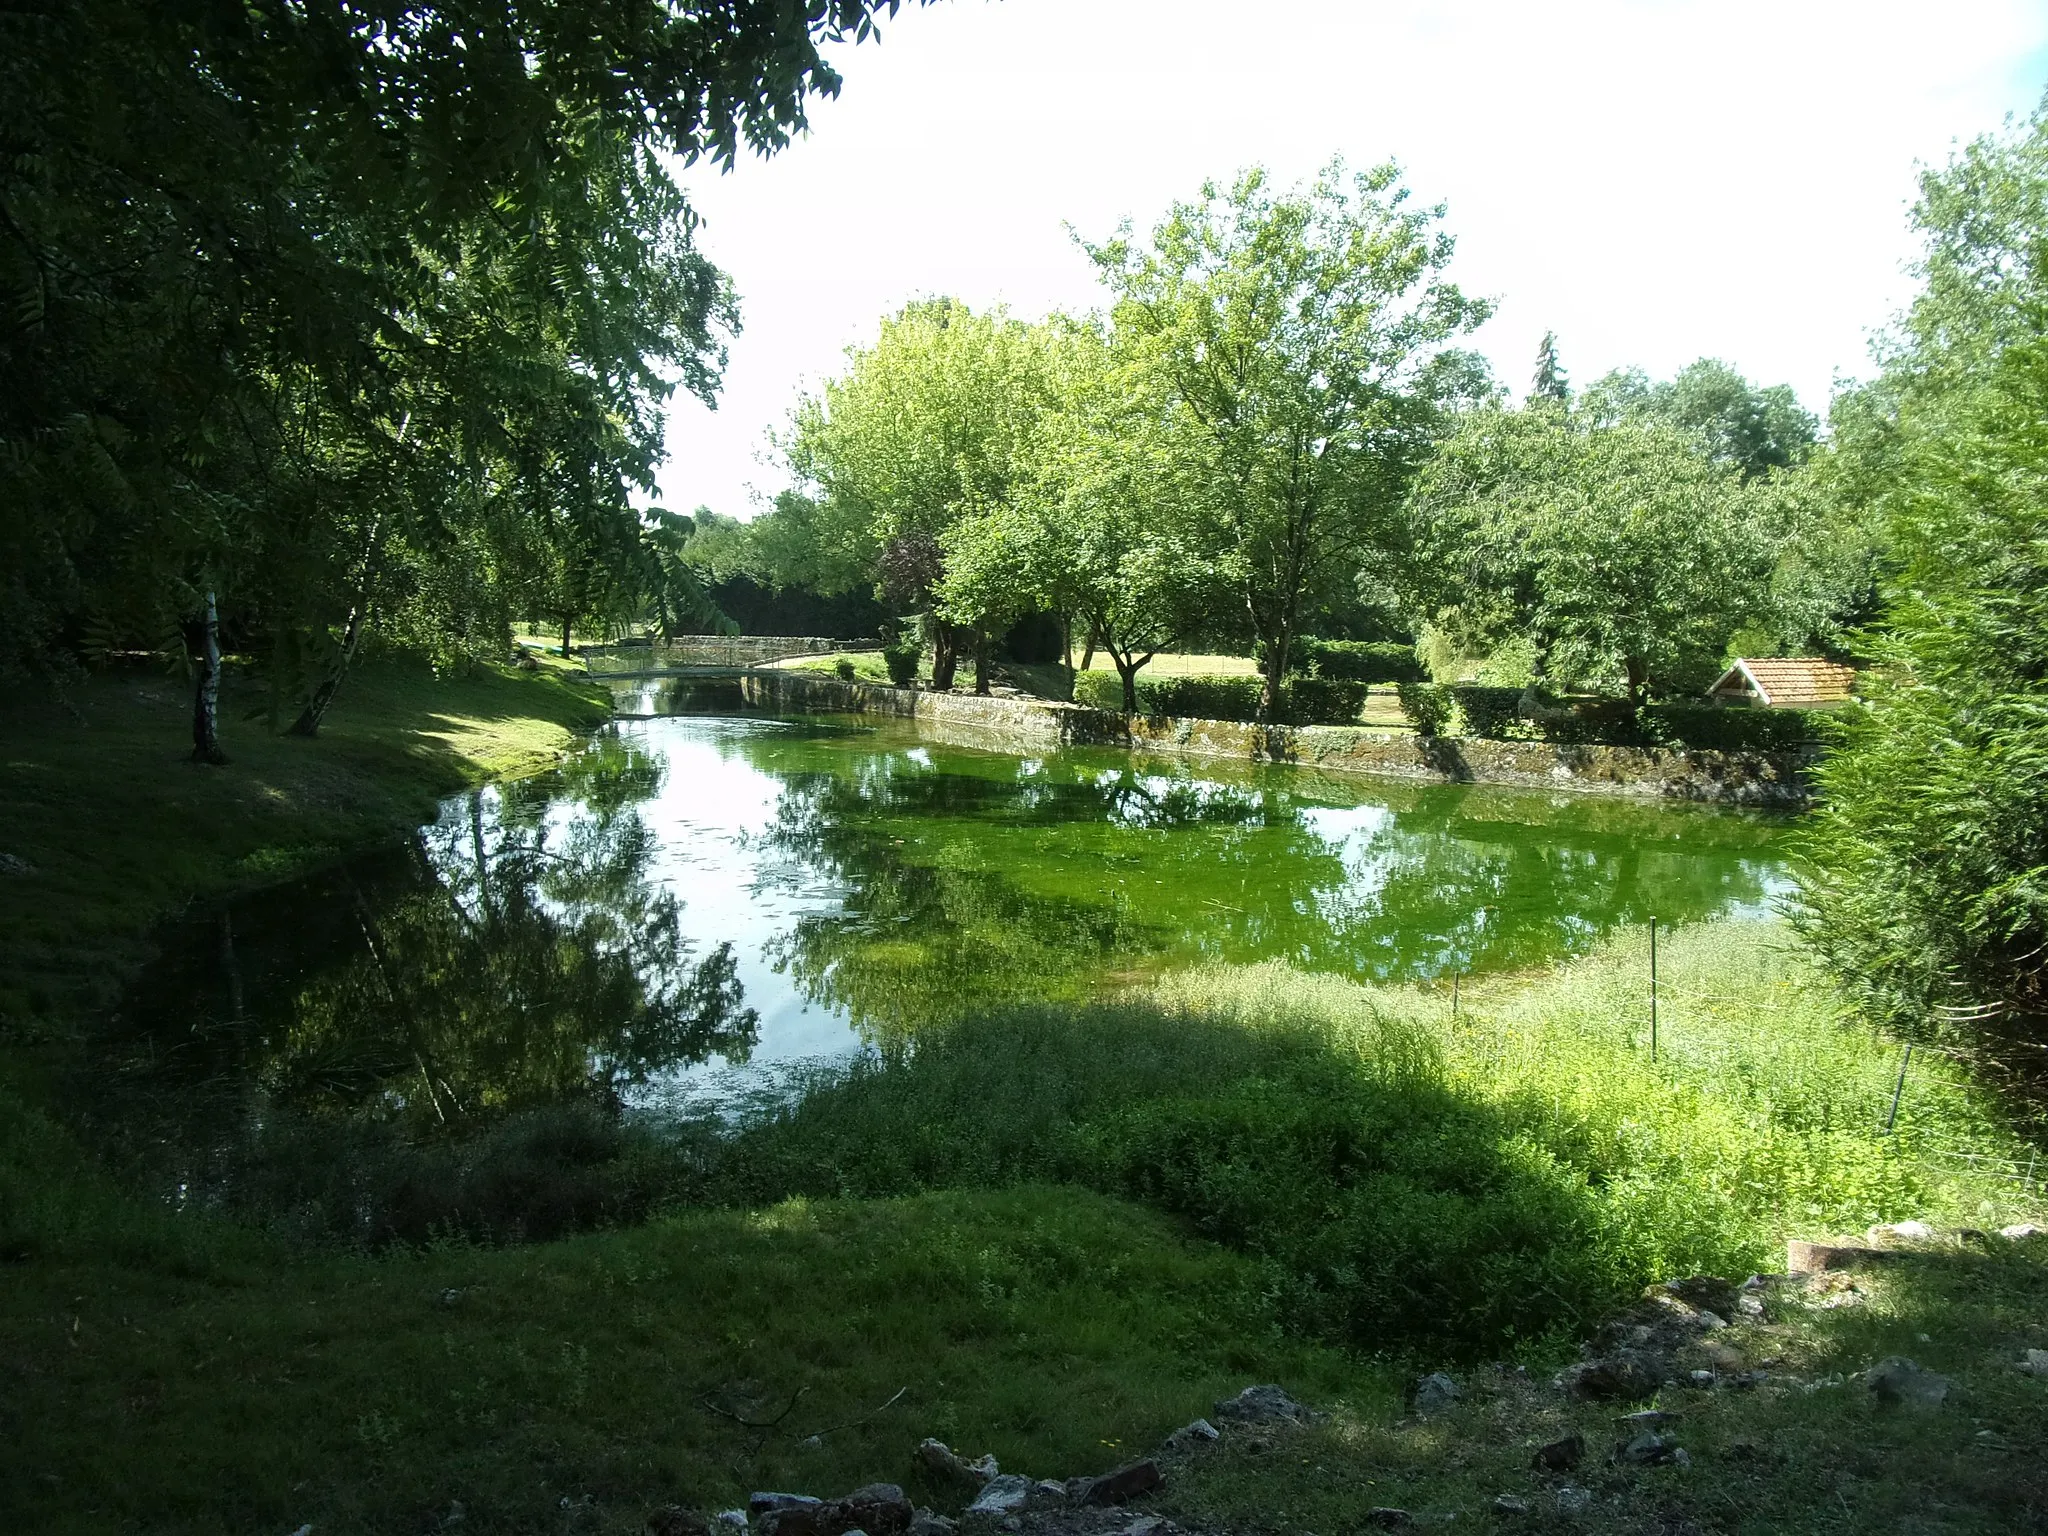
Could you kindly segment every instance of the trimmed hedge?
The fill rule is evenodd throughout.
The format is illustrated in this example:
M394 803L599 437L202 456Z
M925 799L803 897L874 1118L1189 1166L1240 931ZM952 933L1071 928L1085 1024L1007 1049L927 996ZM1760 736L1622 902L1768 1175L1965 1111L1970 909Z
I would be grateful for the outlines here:
M1302 637L1293 642L1290 656L1291 670L1317 678L1381 684L1425 681L1426 675L1411 646L1404 643L1330 640Z
M1799 710L1670 703L1650 706L1641 712L1641 733L1652 743L1734 751L1772 751L1796 749L1825 739L1825 728L1813 713Z
M1249 722L1256 720L1263 680L1255 676L1234 675L1148 678L1141 671L1136 684L1139 713L1150 716ZM1282 718L1295 724L1348 724L1356 722L1366 702L1367 683L1331 678L1294 678L1283 684ZM1113 712L1121 712L1123 703L1121 681L1114 673L1087 672L1075 678L1074 702Z

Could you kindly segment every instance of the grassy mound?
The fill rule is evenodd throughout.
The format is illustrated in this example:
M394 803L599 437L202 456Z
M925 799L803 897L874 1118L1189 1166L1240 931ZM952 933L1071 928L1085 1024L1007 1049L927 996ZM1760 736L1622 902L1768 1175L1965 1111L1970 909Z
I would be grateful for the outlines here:
M1986 1173L2019 1150L1984 1094L1939 1061L1914 1067L1893 1133L1884 1132L1897 1062L1893 1049L1842 1023L1833 993L1776 928L1725 924L1681 934L1665 945L1659 1057L1649 1058L1647 976L1633 945L1615 946L1550 976L1499 980L1467 991L1454 1018L1441 994L1365 987L1276 965L1186 971L1121 1000L1077 1009L1042 1008L967 1020L892 1058L864 1062L822 1081L796 1106L708 1152L707 1197L746 1204L797 1193L872 1197L1040 1180L1079 1183L1180 1215L1206 1236L1262 1259L1292 1324L1350 1347L1475 1354L1572 1332L1652 1279L1693 1271L1739 1275L1779 1266L1784 1237L1912 1217L1988 1225L2022 1215L2027 1191Z

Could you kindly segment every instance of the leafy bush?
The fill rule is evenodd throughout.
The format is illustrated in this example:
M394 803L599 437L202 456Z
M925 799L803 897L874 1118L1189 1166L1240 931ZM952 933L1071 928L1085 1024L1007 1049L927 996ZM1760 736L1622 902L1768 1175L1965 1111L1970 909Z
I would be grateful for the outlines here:
M1492 739L1506 739L1512 734L1535 734L1518 717L1517 710L1522 694L1521 688L1491 686L1479 684L1455 684L1449 689L1462 721L1460 734Z
M1290 658L1292 670L1315 677L1370 683L1394 683L1424 681L1425 673L1412 645L1395 642L1341 641L1304 637L1296 640Z
M1139 712L1147 716L1240 721L1255 720L1262 686L1259 677L1236 675L1148 678L1141 672L1136 683ZM1076 676L1074 702L1113 712L1123 711L1122 681L1116 674L1090 671Z
M881 656L893 685L899 688L908 688L916 681L923 648L915 639L906 636L893 644L885 644L881 649Z
M1411 726L1422 736L1431 737L1444 734L1456 715L1456 704L1448 685L1432 683L1403 683L1397 689L1400 706Z
M857 676L857 670L855 662L849 657L840 657L835 662L834 669L837 675L841 680L849 682L855 681Z
M1336 677L1296 677L1284 683L1283 695L1286 718L1293 723L1342 725L1356 723L1366 703L1369 687L1367 682Z

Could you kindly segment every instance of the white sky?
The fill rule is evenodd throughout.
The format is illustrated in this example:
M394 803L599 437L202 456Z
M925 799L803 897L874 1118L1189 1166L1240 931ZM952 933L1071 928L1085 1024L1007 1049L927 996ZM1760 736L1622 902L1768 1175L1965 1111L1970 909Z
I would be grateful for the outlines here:
M1761 383L1791 382L1810 409L1824 410L1833 377L1866 372L1867 337L1908 299L1915 164L1942 163L1954 146L2032 109L2048 82L2048 0L1458 0L954 0L899 16L881 41L838 53L843 95L814 105L811 134L774 159L687 175L707 254L733 277L744 319L717 412L682 398L672 408L663 502L748 516L788 480L765 446L803 389L838 370L844 347L873 337L879 318L914 297L944 293L1028 315L1098 306L1101 294L1064 225L1098 239L1128 215L1146 231L1172 200L1255 162L1298 181L1339 151L1356 167L1396 158L1421 202L1444 201L1459 248L1452 276L1500 305L1475 342L1519 394L1546 328L1576 383L1631 363L1663 377L1702 354L1724 358Z

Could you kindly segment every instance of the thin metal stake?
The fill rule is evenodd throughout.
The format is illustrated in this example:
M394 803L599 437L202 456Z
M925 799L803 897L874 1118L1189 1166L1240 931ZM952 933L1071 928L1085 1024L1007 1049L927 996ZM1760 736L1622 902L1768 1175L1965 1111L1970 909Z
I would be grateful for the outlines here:
M1909 1042L1906 1046L1884 1132L1889 1135L1893 1129L1903 1087L1914 1049L1913 1044Z
M1657 950L1658 920L1653 916L1650 920L1650 989L1651 1059L1653 1064L1657 1058L1658 1044Z
M1453 983L1451 1001L1451 1014L1454 1019L1459 1015L1459 987L1460 973L1454 969L1453 976Z

